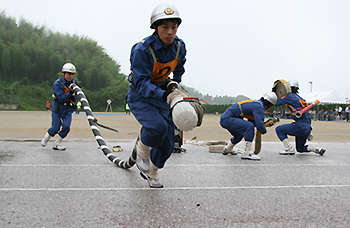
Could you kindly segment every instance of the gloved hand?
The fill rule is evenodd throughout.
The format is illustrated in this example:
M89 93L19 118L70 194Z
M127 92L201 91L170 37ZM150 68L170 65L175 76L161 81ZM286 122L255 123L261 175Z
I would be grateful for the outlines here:
M168 101L168 97L175 89L178 90L179 86L177 82L172 80L169 80L169 81L166 87L167 88L165 92L163 94L163 100L169 104L169 105L173 98L171 100L169 103Z
M167 102L167 97L170 96L168 95L174 91L172 90L166 90L163 94L162 98L163 100L163 101Z
M69 92L71 95L75 94L75 90L74 92L73 87L76 85L73 83L69 85L68 90L69 88Z
M163 100L167 102L170 106L172 102L175 98L183 99L181 98L186 97L190 96L188 94L188 93L182 90L178 89L173 89L175 90L170 90L170 92L166 91L163 95Z
M270 127L272 126L277 122L279 122L279 118L276 116L272 117L268 117L270 118L268 120L264 122L264 126L266 127Z
M264 122L264 126L267 127L272 127L275 123L272 118L269 118L268 120Z
M178 89L179 89L179 85L176 81L170 80L167 85L167 90L173 90L177 88Z

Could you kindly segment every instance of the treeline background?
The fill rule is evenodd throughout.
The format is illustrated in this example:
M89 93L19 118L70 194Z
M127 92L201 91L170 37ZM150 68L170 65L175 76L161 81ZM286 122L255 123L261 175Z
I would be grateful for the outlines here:
M126 94L130 84L126 79L127 75L120 72L120 65L105 52L104 48L95 41L87 37L60 33L51 31L44 26L36 26L22 18L17 21L15 18L7 17L4 11L0 13L0 91L7 96L19 96L19 110L45 110L45 104L48 99L52 103L52 86L55 81L63 75L60 73L63 63L70 62L76 66L77 70L75 77L80 84L90 104L93 111L105 111L107 102L108 99L112 100L113 111L124 111ZM204 95L193 88L184 86L191 96L196 96L210 103L219 104L231 104L248 98L241 95L236 97L220 96L213 97L208 94Z

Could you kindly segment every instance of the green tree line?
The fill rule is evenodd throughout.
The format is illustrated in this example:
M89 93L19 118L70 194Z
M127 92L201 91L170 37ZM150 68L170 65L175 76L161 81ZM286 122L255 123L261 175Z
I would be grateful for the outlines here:
M129 83L126 79L126 75L120 73L120 66L117 62L107 55L103 48L97 44L97 42L87 37L80 37L76 35L63 34L49 30L44 26L35 26L24 19L20 19L17 23L16 19L6 16L4 10L0 15L0 89L9 95L19 95L20 105L19 109L26 110L43 110L46 100L52 99L52 86L55 80L62 76L60 72L63 64L67 62L71 62L76 66L77 70L75 77L81 85L84 92L90 104L94 111L103 111L106 107L106 101L110 98L117 109L124 109L126 93L129 87Z
M214 97L208 94L204 95L197 90L191 87L183 86L184 89L192 96L194 96L199 98L209 103L214 105L216 108L216 105L223 105L237 103L237 102L249 99L249 98L243 95L239 95L235 97L227 96L228 95L222 96L216 96ZM226 106L221 106L224 107Z
M22 18L17 21L15 18L8 17L3 10L0 15L0 92L9 96L19 96L19 110L45 110L45 105L47 100L52 101L52 86L55 80L62 76L60 72L63 64L67 62L71 62L76 66L77 70L75 77L80 84L90 104L93 111L105 111L108 99L112 100L113 111L124 111L126 94L130 84L126 79L126 75L120 73L120 66L117 62L107 55L102 46L99 46L97 42L85 36L80 37L76 35L64 34L49 30L44 26L36 26ZM222 96L213 97L207 94L203 95L193 88L184 86L183 87L192 96L198 97L212 104L217 108L216 104L231 104L248 98L244 96L240 95L236 97ZM224 109L220 105L220 113ZM216 111L208 108L212 112Z

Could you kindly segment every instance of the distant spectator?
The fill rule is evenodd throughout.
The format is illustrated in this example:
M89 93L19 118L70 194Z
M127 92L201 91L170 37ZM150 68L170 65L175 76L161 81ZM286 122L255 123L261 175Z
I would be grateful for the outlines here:
M51 105L49 101L47 101L46 104L46 108L48 113L50 113L50 105Z
M316 115L316 110L310 110L309 113L312 120L317 120Z
M77 114L81 113L80 112L81 106L82 104L79 100L77 103L77 108L75 112Z
M127 102L126 104L126 108L125 106L126 111L126 115L130 115L130 108Z
M349 114L350 116L349 109L349 104L345 109L344 113L345 115L346 121L349 122L349 116L350 118Z
M335 111L334 109L335 113L338 113L339 107L340 106L336 106Z
M334 121L335 119L335 114L333 110L334 109L330 109L327 114L327 120L330 121Z
M342 119L342 108L340 105L338 108L338 114L341 121Z
M318 112L318 116L317 114L318 118L319 121L324 121L325 119L325 112L323 108Z

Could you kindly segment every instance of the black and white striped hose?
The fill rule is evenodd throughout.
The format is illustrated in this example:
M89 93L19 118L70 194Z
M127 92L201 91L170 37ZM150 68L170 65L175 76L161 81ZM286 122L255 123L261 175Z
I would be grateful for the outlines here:
M85 111L89 124L97 142L104 154L111 162L115 164L119 167L126 169L130 168L135 165L136 161L136 149L134 148L130 157L127 161L121 159L115 156L115 153L112 152L106 144L97 126L97 124L96 120L93 115L88 100L87 100L85 95L82 91L77 85L73 83L69 87L69 89L75 91L79 98Z

